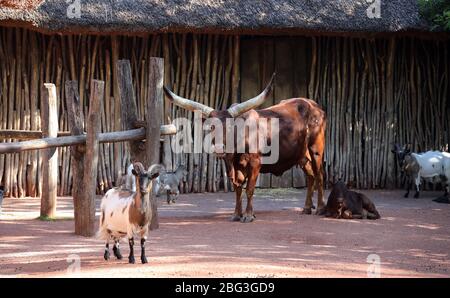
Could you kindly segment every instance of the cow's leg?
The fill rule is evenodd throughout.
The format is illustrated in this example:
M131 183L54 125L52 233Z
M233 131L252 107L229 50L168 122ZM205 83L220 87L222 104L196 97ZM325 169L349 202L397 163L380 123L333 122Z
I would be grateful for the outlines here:
M309 151L312 158L312 168L314 173L314 177L316 185L318 192L318 201L316 214L323 215L325 212L324 194L323 189L324 185L323 180L323 156L324 148L323 143L319 142L310 147Z
M307 191L305 203L302 213L303 214L312 214L312 210L313 204L312 198L314 191L315 180L314 177L314 173L312 169L312 166L310 161L309 161L302 165L302 169L306 176L307 187Z
M253 169L251 173L248 178L246 188L247 203L246 210L242 218L241 217L241 222L245 223L252 222L255 218L253 211L253 197L257 179L259 172L259 165L257 170L253 166Z
M233 215L231 219L231 221L240 221L243 215L242 210L242 185L234 185L235 191L236 201L235 206L235 210Z
M303 214L312 214L313 201L312 196L313 198L314 191L315 179L313 175L307 175L306 180L307 178L307 193L305 203L305 205L303 209Z
M354 214L349 210L348 209L344 211L340 213L340 214L339 218L348 219L352 219L354 218Z
M376 219L380 218L379 214L373 213L368 211L367 214L367 219L375 220Z

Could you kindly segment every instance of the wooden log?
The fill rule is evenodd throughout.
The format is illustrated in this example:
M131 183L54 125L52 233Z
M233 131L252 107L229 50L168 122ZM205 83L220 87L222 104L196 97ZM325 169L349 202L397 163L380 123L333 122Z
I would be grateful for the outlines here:
M394 109L394 70L394 66L395 52L396 42L395 38L391 38L389 41L386 78L386 100L389 104L387 106L388 128L387 126L388 134L387 138L385 141L384 151L386 156L385 161L385 167L387 168L387 172L385 175L387 181L386 186L391 189L395 188L394 187L394 168L395 162L393 154L390 153L391 147L390 145L394 143L395 136L394 131L397 125L395 122Z
M43 180L43 188L41 198L41 204L40 215L41 217L54 218L56 214L57 187L58 167L58 152L53 148L45 150L44 154L42 170ZM58 127L57 97L56 92L56 86L53 84L44 84L46 90L45 90L43 98L42 109L41 107L43 126L42 124L43 135L47 137L57 137Z
M130 61L128 60L119 60L117 63L118 87L121 103L122 127L126 130L134 129L138 118L135 93L134 92ZM131 162L139 161L146 165L147 163L145 143L143 140L134 140L129 142L130 154Z
M31 64L30 69L31 73L29 77L30 77L30 95L31 105L30 103L31 130L37 130L38 120L37 106L38 98L38 93L39 89L38 84L39 68L38 47L36 33L34 32L30 32L30 49L31 47L30 58ZM30 179L31 183L30 188L28 192L30 196L36 196L38 191L37 189L38 185L36 185L36 176L38 164L38 152L33 152L31 156Z
M115 116L113 119L114 124L113 126L115 130L119 130L121 126L120 115L120 108L119 91L117 71L117 64L119 53L119 44L118 37L113 35L111 38L111 43L112 53L111 57L112 59L112 63L113 85L112 83L113 91L113 95L114 99L111 103L114 107ZM115 181L119 180L122 174L120 168L121 168L120 163L122 155L121 152L122 147L120 144L116 144L113 149L114 159L114 175Z
M42 131L32 130L9 130L7 129L3 130L4 129L0 130L0 140L3 139L8 139L27 140L43 138L43 133ZM69 136L71 135L70 131L58 131L57 134L58 137L65 136Z
M95 203L97 183L98 163L99 142L100 124L100 116L99 114L101 105L104 95L104 81L92 80L91 83L89 114L86 125L87 134L85 159L83 173L83 185L73 185L76 187L83 188L80 199L81 207L80 206L81 218L81 226L79 232L81 236L92 237L95 233Z
M278 104L283 99L293 98L293 78L294 66L292 62L294 57L291 38L284 38L275 45L274 57L275 55L275 68L277 72L277 79L273 94L275 99L274 104ZM278 187L285 188L292 187L293 183L292 172L292 168L286 171L279 177L272 175L272 187ZM261 89L265 87L260 87Z
M160 58L151 57L149 63L149 78L148 85L149 89L147 113L147 130L146 135L147 141L146 141L148 165L151 165L160 162L160 126L162 122L161 116L163 109L163 92L164 66L164 59ZM153 214L150 226L151 231L159 227L159 222L157 210L157 197L152 195L151 198L152 212Z
M83 184L84 154L86 150L84 144L71 147L71 152L72 160L71 164L73 176L72 189L72 193L74 208L75 230L75 234L82 235L83 229L83 217L84 217L81 200L83 199L82 192L84 191L84 187L79 187ZM65 85L66 101L71 132L73 136L82 135L84 132L84 117L78 92L78 83L75 81L67 81Z
M80 145L86 143L86 134L73 136L55 137L45 138L20 142L4 143L0 143L0 154L12 153L16 153L29 150L36 150L67 146ZM130 130L114 132L102 133L99 134L99 143L110 143L123 142L137 140L143 140L146 136L146 128L139 128ZM164 125L160 127L160 135L169 135L176 134L176 127L173 125Z

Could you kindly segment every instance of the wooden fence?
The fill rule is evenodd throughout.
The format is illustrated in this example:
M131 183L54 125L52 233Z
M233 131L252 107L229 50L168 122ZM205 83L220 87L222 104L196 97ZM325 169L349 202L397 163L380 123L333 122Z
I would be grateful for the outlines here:
M272 103L294 96L307 96L316 100L324 106L328 115L326 162L328 180L340 177L353 181L356 186L366 188L386 187L398 184L398 175L390 149L394 142L411 143L416 150L448 149L450 129L446 115L450 112L448 85L449 77L449 40L423 40L405 37L394 39L357 39L338 37L247 37L224 35L169 34L141 36L45 35L28 30L2 27L0 33L0 129L41 131L40 114L43 82L54 82L58 91L59 131L69 131L64 89L64 81L78 80L80 98L84 112L87 116L91 78L105 81L105 101L101 108L101 132L121 131L121 109L116 63L120 59L130 59L138 114L141 119L145 119L146 99L149 91L148 68L150 57L164 57L165 83L181 96L189 97L216 108L222 108L259 93L274 69L278 72ZM187 192L230 190L223 163L212 155L202 154L171 154L170 137L166 137L161 158L169 170L181 162L188 167L189 174L180 191ZM38 151L16 154L0 155L0 184L5 186L6 192L14 196L37 195L41 194L41 156ZM125 144L99 144L98 192L102 193L117 182L129 162L129 149ZM59 195L70 195L72 179L69 148L59 148ZM289 186L302 186L302 173L294 169L281 178L269 177L260 179L260 187ZM166 124L176 117L184 116L192 119L192 113L164 103L163 119Z

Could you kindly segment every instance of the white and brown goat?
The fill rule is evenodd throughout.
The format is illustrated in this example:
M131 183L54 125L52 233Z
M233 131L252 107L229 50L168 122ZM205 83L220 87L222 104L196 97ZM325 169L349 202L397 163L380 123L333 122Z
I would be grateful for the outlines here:
M183 165L179 165L175 171L169 172L161 164L160 174L155 180L153 186L154 194L158 197L163 194L166 194L167 202L168 204L175 203L178 198L180 192L179 187L180 184L184 179L187 174L187 168ZM127 173L123 176L120 184L122 189L134 191L136 190L135 178L132 173L133 165L134 164L130 164L127 169Z
M117 259L123 259L119 249L119 240L127 236L130 248L129 263L135 263L134 254L134 235L140 236L141 252L141 263L147 263L145 252L145 243L149 227L152 217L152 210L150 200L152 193L152 180L158 177L161 165L151 165L146 172L141 162L137 162L133 164L132 174L135 178L136 191L126 190L118 188L114 188L109 190L102 199L101 204L101 210L99 230L97 236L101 239L105 240L106 244L104 256L105 260L109 260L109 241L113 239L114 243L113 252Z

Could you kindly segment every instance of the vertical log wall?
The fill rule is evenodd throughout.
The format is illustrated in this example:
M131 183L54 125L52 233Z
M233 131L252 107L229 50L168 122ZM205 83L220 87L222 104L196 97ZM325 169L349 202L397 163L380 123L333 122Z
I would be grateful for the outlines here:
M347 181L352 181L357 188L383 188L398 185L400 180L394 157L391 151L394 143L410 144L414 152L420 152L434 149L438 150L449 151L450 137L450 122L448 118L450 111L450 93L448 89L450 70L448 41L419 40L410 38L370 40L364 39L329 38L314 38L312 55L311 76L309 81L308 96L318 100L326 109L329 121L327 137L326 167L329 178L343 177Z
M88 109L91 78L105 81L104 103L101 107L101 132L121 130L121 107L117 77L117 59L130 59L138 113L144 121L148 94L148 71L150 57L164 57L165 83L181 96L190 97L214 107L221 108L259 93L275 69L278 74L271 104L291 96L307 96L315 99L327 109L329 123L327 138L326 167L329 180L342 176L363 188L385 187L398 183L398 177L390 150L392 142L411 143L416 150L439 149L448 150L450 130L448 118L450 107L448 86L450 69L448 47L449 41L420 40L408 38L371 40L330 37L254 38L220 35L169 34L142 37L67 35L46 35L23 29L0 27L0 129L18 129L41 130L40 107L43 94L41 88L46 81L57 86L59 130L69 130L64 84L68 80L79 81L79 97L86 116ZM189 168L189 174L182 186L183 192L230 190L223 162L205 154L172 154L170 150L170 137L165 137L161 158L169 169L182 162ZM39 151L17 154L0 155L0 183L12 196L39 195L41 187L42 155ZM116 184L129 161L128 144L99 144L98 194ZM70 148L59 148L58 195L69 195L71 189ZM260 178L259 184L263 187L303 186L302 173L295 169L284 174L283 179L267 176ZM163 119L167 123L176 117L184 116L193 119L192 113L172 106L165 102Z
M307 97L317 100L327 112L326 168L327 180L332 181L341 178L359 188L381 188L398 186L401 180L392 151L393 143L410 144L413 150L420 152L433 149L449 151L450 137L450 95L449 86L450 64L449 41L425 40L410 38L367 39L331 37L249 37L241 40L241 77L242 97L247 97L262 89L272 71L276 69L277 75L272 104L289 97ZM260 187L295 186L304 183L301 178L302 173L294 169L291 177L286 172L281 179L268 175L261 175L259 182Z

